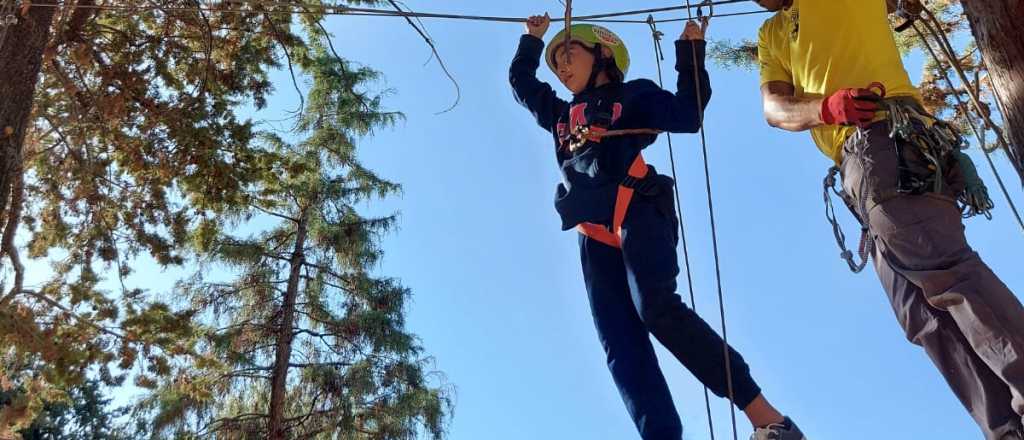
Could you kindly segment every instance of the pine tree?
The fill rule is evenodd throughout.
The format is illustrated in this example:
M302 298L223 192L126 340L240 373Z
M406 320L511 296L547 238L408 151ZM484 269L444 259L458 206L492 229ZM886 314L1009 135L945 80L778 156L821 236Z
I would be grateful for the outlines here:
M188 318L130 288L114 293L99 287L104 279L117 280L130 274L135 257L146 254L164 265L182 264L188 228L198 212L215 211L234 198L246 170L234 164L243 157L252 134L251 123L236 116L235 110L246 101L261 106L271 89L266 72L278 66L278 40L267 36L267 14L209 16L179 8L195 4L167 1L144 11L94 9L92 0L72 2L33 2L29 8L19 6L0 46L0 125L8 136L2 146L4 171L0 176L0 222L3 226L3 256L11 263L0 303L2 344L18 358L0 372L12 378L22 372L13 366L43 363L40 380L60 389L82 383L89 369L100 366L104 382L117 385L125 378L113 369L157 366L165 355L188 353L189 330L181 326ZM20 255L54 259L52 280L37 289L25 289ZM18 246L19 229L29 240L26 247Z
M1004 122L1007 136L1011 146L1008 153L1024 185L1024 90L1021 86L1024 81L1024 40L1020 36L1020 30L1024 28L1024 2L1017 0L961 0L965 14L969 21L974 38L981 50L990 78L991 85L998 94L998 108Z
M140 259L151 259L164 266L183 266L194 252L192 230L204 224L219 223L255 204L250 188L267 178L254 123L241 115L250 108L263 109L275 87L268 81L270 71L292 67L293 58L307 49L295 29L319 27L320 15L307 13L321 1L256 2L171 0L113 3L85 0L20 2L1 0L0 9L0 171L0 346L3 350L0 379L32 391L22 401L0 407L0 427L22 428L31 423L47 401L54 401L93 376L114 387L134 377L136 386L152 389L182 361L202 365L218 362L196 349L202 335L193 324L197 311L173 306L155 292L124 284ZM53 276L42 286L25 287L23 257L52 260ZM346 105L366 105L350 83L335 83L349 94ZM373 4L356 0L350 4Z
M262 133L263 149L252 158L262 168L246 196L247 204L235 210L236 222L206 221L193 237L198 249L209 257L208 264L230 268L235 277L226 281L212 279L202 270L178 288L209 324L203 348L214 363L185 365L146 401L154 438L286 439L291 438L411 439L425 433L434 438L442 438L450 408L448 392L432 383L429 366L414 336L404 329L404 312L409 293L397 280L375 276L374 270L381 257L378 238L394 227L395 217L369 218L358 213L357 205L398 192L400 188L363 167L356 156L355 142L375 129L392 124L399 115L381 110L380 99L358 91L378 75L367 68L354 69L333 51L326 33L316 24L307 24L307 49L294 51L291 59L308 76L311 87L293 134L303 140L292 144L273 133ZM231 232L257 214L277 222L274 226L244 237Z
M80 386L66 390L65 398L59 400L43 402L41 409L29 426L17 432L25 440L130 440L127 427L120 424L119 419L127 413L127 408L110 408L112 399L104 395L104 388L99 380L90 380ZM13 388L8 390L0 391L0 403L7 407L17 407L18 402L27 402L26 389L20 388Z

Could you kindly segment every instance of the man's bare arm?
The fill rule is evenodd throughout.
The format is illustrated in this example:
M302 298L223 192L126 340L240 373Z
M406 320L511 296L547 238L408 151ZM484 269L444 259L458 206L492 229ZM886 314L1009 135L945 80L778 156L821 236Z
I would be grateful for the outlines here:
M766 121L773 127L796 132L805 131L824 124L821 117L822 99L813 99L799 98L795 96L795 89L793 85L785 82L775 81L766 83L762 87L763 108Z

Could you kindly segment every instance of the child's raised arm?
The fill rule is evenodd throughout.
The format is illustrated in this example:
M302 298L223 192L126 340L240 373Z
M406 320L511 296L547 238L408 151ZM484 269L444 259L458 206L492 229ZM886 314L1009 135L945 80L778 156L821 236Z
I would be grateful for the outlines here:
M544 48L543 37L550 25L550 17L546 14L542 16L534 16L529 18L526 24L527 32L521 38L518 50L511 64L509 75L510 81L516 100L534 114L539 125L547 131L552 132L559 116L565 111L569 104L558 97L550 85L540 81L536 78L536 74Z
M644 127L678 133L695 133L699 130L702 115L698 110L698 94L700 99L699 107L701 112L708 105L712 93L709 75L705 67L705 54L706 46L705 35L709 22L705 17L700 25L693 21L688 21L680 39L675 42L677 60L676 69L678 73L677 90L675 94L657 87L652 87L650 92L641 94L639 106L644 114L643 120L648 124Z

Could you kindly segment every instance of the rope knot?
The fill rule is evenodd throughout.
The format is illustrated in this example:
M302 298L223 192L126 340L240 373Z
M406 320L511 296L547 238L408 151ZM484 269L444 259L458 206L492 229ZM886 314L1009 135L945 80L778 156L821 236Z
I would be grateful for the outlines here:
M665 34L657 29L657 22L652 14L647 17L646 22L650 27L652 32L653 37L656 42L660 42Z

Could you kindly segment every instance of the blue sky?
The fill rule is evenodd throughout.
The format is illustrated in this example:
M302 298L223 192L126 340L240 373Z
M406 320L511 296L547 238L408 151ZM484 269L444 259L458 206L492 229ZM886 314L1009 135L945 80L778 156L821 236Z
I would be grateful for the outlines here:
M408 121L362 142L362 157L373 169L405 185L404 197L386 202L384 208L401 210L401 230L386 239L383 273L399 277L414 291L409 325L457 389L457 404L451 439L625 439L637 437L604 364L604 356L594 330L581 278L575 234L561 231L551 203L558 174L548 137L513 100L507 82L507 68L523 29L517 24L427 21L428 28L462 87L462 103L450 113L434 115L449 105L455 93L434 63L423 67L429 51L403 20L342 17L329 20L344 56L382 71L393 94L385 103L406 113ZM712 68L713 99L706 117L731 342L743 353L770 399L801 423L810 439L855 440L867 429L889 438L955 440L982 437L922 351L905 340L873 271L853 276L841 261L823 214L820 182L829 164L805 134L791 134L769 128L762 120L756 73ZM719 322L699 137L676 136L675 143L685 219L690 240L698 310L717 328ZM972 220L967 223L971 242L1011 288L1024 289L1019 253L1024 241L1001 196L994 196L1000 208L994 221ZM701 388L672 357L658 349L689 439L709 439ZM448 0L437 2L409 2L413 9L492 15L525 16L546 11L559 15L558 1L477 2ZM656 78L650 32L644 25L615 25L634 53L630 77ZM762 16L723 19L712 23L711 39L754 38ZM577 15L667 5L661 1L619 2L575 1ZM728 405L719 399L713 405L718 438L728 438ZM667 148L663 140L646 152L649 162L668 170ZM670 39L681 33L682 23L661 25ZM1016 177L1012 178L1015 198L1024 204ZM918 59L907 67L919 79ZM983 178L991 175L976 153ZM740 437L750 435L742 417ZM1013 176L1002 158L1004 177ZM855 233L853 221L847 216L847 229ZM555 81L545 70L541 79Z
M580 273L576 235L561 231L551 201L559 178L549 138L513 99L507 83L507 68L523 29L519 24L427 21L427 26L462 88L462 102L453 111L436 116L454 100L454 90L434 63L424 65L430 51L402 19L335 16L327 22L342 56L381 71L385 77L378 87L392 89L385 106L404 112L408 120L362 141L360 153L367 166L404 185L404 194L371 207L374 212L401 211L400 231L385 238L381 273L400 278L414 293L408 324L456 390L457 405L450 435L453 440L552 439L625 439L638 438L612 382L594 330ZM821 181L830 161L818 152L807 134L791 134L769 128L762 120L756 73L711 67L714 95L706 117L730 341L744 355L769 399L800 423L810 439L859 440L865 431L882 433L881 438L956 440L982 438L979 432L922 351L905 340L873 270L853 276L840 259L822 210ZM699 137L674 137L698 310L716 329L720 326ZM1024 240L978 151L971 151L999 206L994 221L969 220L969 240L1012 290L1024 291L1019 252ZM660 346L660 358L690 439L709 439L701 386ZM410 8L425 11L520 16L549 11L560 15L558 0L502 2L447 0L430 2L409 1ZM634 52L630 77L656 78L650 33L645 25L613 26ZM754 38L763 15L715 20L710 39ZM577 15L667 5L657 1L618 2L576 1ZM289 78L277 75L279 98L256 118L277 119L296 104ZM730 438L727 401L712 402L717 438ZM648 162L668 171L668 150L663 139L646 152ZM1002 156L997 159L1019 205L1024 203L1019 183ZM682 31L682 22L660 26L671 39ZM920 60L913 57L908 68L919 79ZM138 280L172 276L153 272L138 274ZM748 437L750 428L740 416L740 438ZM856 231L852 218L843 213L849 233ZM555 80L544 70L541 79Z

